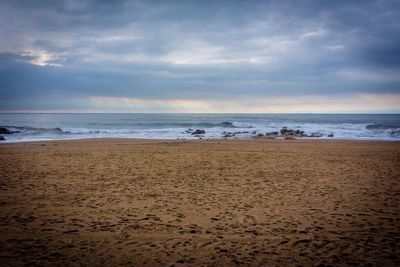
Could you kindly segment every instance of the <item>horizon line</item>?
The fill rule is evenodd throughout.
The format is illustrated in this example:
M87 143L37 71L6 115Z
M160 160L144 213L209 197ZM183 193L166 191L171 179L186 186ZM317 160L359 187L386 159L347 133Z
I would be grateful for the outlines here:
M297 114L306 115L313 115L311 114L318 115L400 115L400 112L285 112L281 113L273 112L217 112L42 112L38 111L38 112L14 111L8 111L4 112L0 111L0 114L222 114L220 115L227 114L238 114L271 115L293 115Z

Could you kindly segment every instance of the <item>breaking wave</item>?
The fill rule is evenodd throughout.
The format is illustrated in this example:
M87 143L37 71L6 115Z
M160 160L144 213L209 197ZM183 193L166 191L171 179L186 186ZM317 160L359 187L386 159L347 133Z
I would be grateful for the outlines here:
M2 126L3 132L0 133L6 140L1 142L18 142L38 140L52 140L111 137L156 139L197 138L189 133L198 129L206 130L202 138L222 138L227 135L236 138L249 138L256 134L264 134L279 131L284 127L291 130L304 132L305 136L322 138L372 140L400 140L400 116L394 115L383 117L361 117L353 115L334 115L328 116L324 115L289 115L285 116L267 115L195 115L191 114L171 115L150 114L144 115L129 115L125 114L111 115L94 115L80 114L46 115L45 119L38 117L43 115L32 115L24 120L24 124L16 120L19 124L11 124L13 120L6 121L3 116ZM45 120L49 117L53 119L49 122Z

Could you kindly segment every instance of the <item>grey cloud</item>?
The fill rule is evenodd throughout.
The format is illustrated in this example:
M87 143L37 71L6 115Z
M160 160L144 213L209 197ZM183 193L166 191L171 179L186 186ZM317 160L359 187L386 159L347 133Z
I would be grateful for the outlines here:
M91 96L107 96L164 99L186 98L191 99L226 99L247 96L256 98L272 95L329 95L351 93L400 93L400 81L392 78L400 71L400 34L400 5L397 1L173 1L8 1L2 0L0 12L0 91L7 101L7 109L35 108L42 104L52 109L58 105L39 100L50 93L69 100L71 108L77 106L73 99ZM380 73L375 80L364 80L368 74ZM69 101L64 101L62 106L68 106ZM35 101L25 101L29 96Z

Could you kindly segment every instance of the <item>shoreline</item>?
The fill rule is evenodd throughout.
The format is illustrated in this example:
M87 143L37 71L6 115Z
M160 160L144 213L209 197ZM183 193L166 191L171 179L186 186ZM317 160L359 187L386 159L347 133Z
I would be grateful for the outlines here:
M23 144L38 143L42 142L46 143L53 142L71 142L98 141L109 141L116 140L138 142L146 141L147 142L213 142L218 141L216 142L235 141L233 142L260 140L264 141L281 142L283 141L290 142L298 141L303 142L368 142L384 142L382 143L391 142L395 143L400 141L400 139L347 139L325 138L310 138L304 137L300 138L286 139L283 137L274 138L264 137L257 137L235 138L203 138L201 139L197 138L187 139L181 138L171 139L139 138L113 137L92 137L90 138L62 139L52 140L41 140L19 141L14 142L0 141L0 146L2 145Z
M277 140L260 138L243 140L196 140L102 139L94 139L3 144L0 148L0 169L2 180L0 187L0 256L5 266L37 265L48 266L60 265L149 266L273 266L362 265L399 266L400 244L398 223L400 216L400 162L400 142L313 140Z

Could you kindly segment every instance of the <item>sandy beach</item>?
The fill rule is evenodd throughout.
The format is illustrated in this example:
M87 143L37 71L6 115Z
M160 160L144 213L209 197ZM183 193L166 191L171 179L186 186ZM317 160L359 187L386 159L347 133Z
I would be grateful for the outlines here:
M234 266L288 266L357 265L400 266L400 142L300 140L269 140L265 139L205 141L160 141L113 139L86 140L0 144L0 205L1 211L0 266L36 265L55 266L83 265L88 266Z

